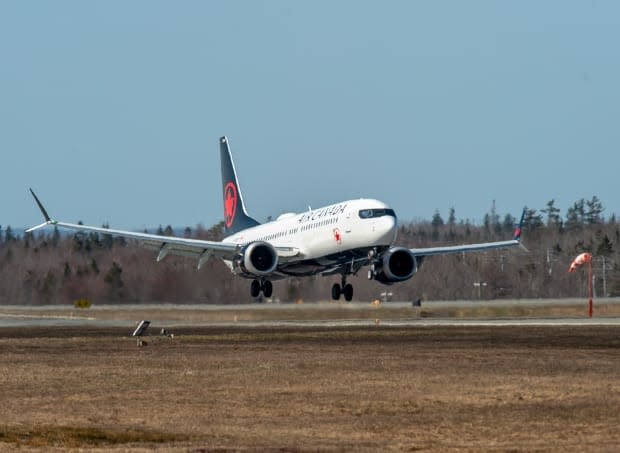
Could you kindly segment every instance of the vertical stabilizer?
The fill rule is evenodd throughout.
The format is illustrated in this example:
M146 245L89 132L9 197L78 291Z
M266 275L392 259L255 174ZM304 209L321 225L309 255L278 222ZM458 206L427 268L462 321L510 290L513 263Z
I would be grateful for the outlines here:
M224 213L225 235L228 236L245 229L259 225L259 222L249 216L246 211L231 153L227 137L220 137L221 169L223 193Z

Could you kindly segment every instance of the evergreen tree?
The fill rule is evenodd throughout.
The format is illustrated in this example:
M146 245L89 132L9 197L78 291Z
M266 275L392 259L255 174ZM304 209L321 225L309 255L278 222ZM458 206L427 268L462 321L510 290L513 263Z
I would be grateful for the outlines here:
M109 250L113 248L112 247L114 243L114 239L112 235L108 234L102 234L101 237L101 246ZM108 223L104 223L101 228L109 229L109 225Z
M449 211L448 224L448 225L453 226L457 225L456 224L455 209L454 207L451 207Z
M524 220L524 226L528 228L528 230L532 231L544 225L543 223L541 215L535 213L538 211L535 209L526 209Z
M567 210L566 221L566 227L573 227L581 225L584 223L585 213L585 202L583 198L574 203L572 207Z
M73 239L73 249L76 251L84 251L89 252L92 248L90 237L85 232L79 231L74 234ZM83 225L83 221L78 221L78 225Z
M585 213L585 219L586 223L591 224L596 224L603 223L602 213L604 210L603 206L600 200L594 195L590 201L586 201L586 205L587 209Z
M52 302L54 298L56 287L56 278L54 274L49 270L46 274L41 287L39 290L39 293L44 303L48 304Z
M119 300L122 296L122 289L124 285L121 276L122 272L122 268L113 260L112 265L106 274L104 278L104 282L108 285L108 295L111 300Z
M496 207L496 202L497 201L493 200L490 215L490 224L493 228L494 227L499 224L499 215L497 214Z
M32 243L33 238L33 234L32 232L28 232L24 234L23 240L24 244L23 245L25 249L28 249L30 246L31 241ZM1 244L1 240L0 242Z
M491 227L491 217L489 213L486 213L483 218L483 224L486 231L490 231Z
M552 199L547 202L546 208L540 211L547 215L547 220L546 225L549 227L560 227L562 223L561 218L559 214L561 210L555 206L555 201L556 200Z
M601 230L596 234L598 243L595 254L598 256L604 256L608 257L612 255L613 251L613 245L607 234L603 234Z
M11 263L13 260L13 251L11 247L10 247L8 248L7 249L4 257L4 261L7 263Z
M102 245L99 234L96 232L92 232L88 235L90 247L91 251L93 247L96 248L100 248Z
M431 224L435 229L444 225L444 221L441 216L438 209L436 209L432 218Z
M205 235L205 239L209 240L218 241L222 240L224 236L224 221L221 221L213 226L208 230L207 231Z
M516 221L514 217L510 214L508 214L510 213L506 214L502 223L502 227L504 232L510 233L514 231L516 226Z
M13 234L12 229L10 226L7 226L5 230L5 242L7 243L14 242L16 239L15 235Z
M60 241L60 234L57 226L55 225L53 230L51 242L53 247L56 248L58 245Z
M98 275L100 271L96 260L94 259L96 258L92 258L91 263L91 268L95 275Z

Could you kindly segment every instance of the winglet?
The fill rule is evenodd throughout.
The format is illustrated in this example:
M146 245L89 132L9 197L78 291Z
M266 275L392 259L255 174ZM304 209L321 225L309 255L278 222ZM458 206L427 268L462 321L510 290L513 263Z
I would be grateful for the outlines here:
M527 208L525 207L523 210L521 218L519 224L515 230L514 234L513 235L513 240L515 240L520 241L522 232L522 229Z
M46 221L46 222L50 222L51 220L47 212L38 198L32 189L31 187L30 189L29 189L44 217Z
M44 223L28 229L25 231L28 233L32 232L38 229L46 226L50 224L55 223L50 217L41 202L36 195L32 189L31 188L29 189L45 219Z

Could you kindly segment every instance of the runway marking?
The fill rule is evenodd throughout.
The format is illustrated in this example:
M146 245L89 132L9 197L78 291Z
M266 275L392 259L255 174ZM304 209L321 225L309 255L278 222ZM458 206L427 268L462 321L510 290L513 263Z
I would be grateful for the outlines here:
M91 308L89 312L74 313L72 306L0 306L0 327L17 326L64 326L123 327L134 325L139 319L150 319L154 325L165 327L233 327L250 328L254 327L323 328L362 327L499 327L527 326L531 327L572 326L620 326L620 317L617 310L610 310L607 316L588 318L573 311L567 316L540 313L538 317L522 317L507 315L503 318L481 317L451 317L446 313L427 316L418 310L403 311L404 303L388 304L383 310L367 309L367 304L353 303L347 305L317 304L307 304L302 306L261 304L257 305L221 305L177 306L168 304L160 305L129 305L125 306L103 305ZM532 301L530 305L555 305L561 303L571 305L570 301ZM468 308L472 304L441 303L428 303L428 307L462 306ZM355 309L362 310L359 314L355 312L344 313L340 309ZM496 307L497 302L478 305ZM389 309L400 307L399 311L390 313ZM244 320L242 313L251 313ZM326 310L325 316L321 316L320 310ZM257 319L251 320L258 311L263 312L256 315ZM523 305L517 301L509 304ZM219 311L216 317L211 314ZM620 301L613 300L614 305Z
M10 318L14 318L39 319L55 319L78 320L95 320L98 318L92 317L81 316L69 315L36 315L24 314L4 313L0 313L0 317Z
M242 327L347 327L367 326L386 327L501 327L524 326L532 327L541 326L620 326L620 318L605 318L589 319L571 318L539 319L518 319L504 320L500 319L486 320L463 319L459 320L447 319L436 319L432 320L422 319L385 320L378 319L342 320L330 320L322 321L318 320L306 321L265 321L243 322L220 322L200 323L203 325L229 327L237 326ZM182 321L175 324L179 326L184 325Z

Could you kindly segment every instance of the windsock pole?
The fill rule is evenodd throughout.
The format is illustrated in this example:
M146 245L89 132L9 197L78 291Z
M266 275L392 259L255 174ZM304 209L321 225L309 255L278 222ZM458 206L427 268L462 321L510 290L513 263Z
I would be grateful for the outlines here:
M593 285L592 262L592 257L591 253L585 252L579 255L572 261L570 266L568 272L573 272L580 266L587 263L588 265L588 314L590 318L593 316Z
M588 312L589 318L592 318L593 314L593 288L592 267L592 262L591 259L588 263L589 272L588 273L588 285L589 291Z

